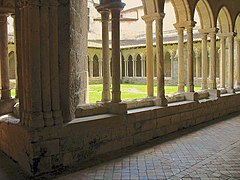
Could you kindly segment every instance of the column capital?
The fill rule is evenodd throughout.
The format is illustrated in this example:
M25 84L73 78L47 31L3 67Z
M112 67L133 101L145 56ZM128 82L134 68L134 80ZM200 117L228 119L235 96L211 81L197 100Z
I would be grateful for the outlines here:
M156 20L163 20L165 16L165 13L155 13L154 18Z
M121 10L120 11L124 8L126 4L122 2L118 2L114 1L116 2L110 2L104 5L99 5L102 6L100 7L104 9L115 10L113 9L117 10Z
M174 23L174 27L177 29L175 30L182 31L186 28L178 23L176 23L175 25Z
M154 20L154 17L153 17L149 15L145 15L141 17L145 22L147 24L151 23L151 25Z

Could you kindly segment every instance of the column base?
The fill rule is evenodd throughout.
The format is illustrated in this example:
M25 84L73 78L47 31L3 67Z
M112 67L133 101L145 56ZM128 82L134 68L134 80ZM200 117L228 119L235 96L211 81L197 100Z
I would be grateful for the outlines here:
M9 89L2 89L1 92L1 98L2 100L11 99L11 90Z
M188 92L183 95L185 95L185 99L189 101L198 101L199 99L199 94L195 92Z
M202 90L207 90L208 89L208 85L204 83L204 85L202 82L201 87Z
M210 96L210 97L215 98L219 98L221 94L221 91L216 89L212 89L208 90L208 92Z
M227 93L232 94L236 93L235 92L235 89L231 88L227 88Z
M50 127L54 125L52 112L50 111L46 112L43 112L44 126L46 127Z
M119 91L120 92L114 91L116 92L112 91L112 103L120 103L121 101L121 92Z
M62 112L60 111L54 111L52 112L54 121L54 125L61 125L63 123Z
M126 114L127 114L127 104L125 103L115 103L112 102L104 104L107 109L108 109L108 113L121 115Z
M184 90L185 85L183 84L178 84L178 92L181 93L185 92L185 88Z
M234 88L236 93L237 90L238 91L240 91L240 85L238 85Z
M163 98L157 98L154 100L154 104L157 106L167 107L168 105L168 101L165 97Z

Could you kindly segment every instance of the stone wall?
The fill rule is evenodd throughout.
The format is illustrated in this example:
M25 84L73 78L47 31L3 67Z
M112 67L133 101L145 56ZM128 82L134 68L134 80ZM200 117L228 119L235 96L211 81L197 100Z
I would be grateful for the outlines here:
M186 128L236 112L240 112L240 94L223 95L218 99L204 99L199 102L185 101L175 103L171 103L165 108L154 106L129 110L126 115L120 115L106 114L86 117L76 119L62 126L54 127L46 127L31 132L22 127L3 121L0 123L1 137L0 144L3 151L15 160L30 173L35 174L57 170L61 167L70 166L77 164L81 165L86 161L98 156L98 155L147 142L149 140Z

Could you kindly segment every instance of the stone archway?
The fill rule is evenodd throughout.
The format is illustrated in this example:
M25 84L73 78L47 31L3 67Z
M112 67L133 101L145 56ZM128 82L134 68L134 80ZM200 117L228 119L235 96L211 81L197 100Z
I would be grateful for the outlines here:
M218 26L221 33L228 33L232 32L233 28L233 26L231 20L231 16L229 11L225 6L223 7L222 7L218 14Z
M93 77L99 77L99 59L97 55L94 55L93 60Z
M201 29L205 29L214 28L215 25L213 13L211 8L207 0L199 0L197 4L196 5L196 9L198 13L200 21Z
M136 75L137 77L141 77L142 75L141 71L142 67L141 63L142 59L140 55L138 54L136 58Z
M128 75L129 77L133 77L133 58L131 54L128 58Z

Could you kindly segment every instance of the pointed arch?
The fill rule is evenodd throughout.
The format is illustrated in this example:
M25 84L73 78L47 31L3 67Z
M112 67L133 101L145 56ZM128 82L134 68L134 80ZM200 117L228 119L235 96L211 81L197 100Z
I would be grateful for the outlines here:
M182 1L176 0L171 0L171 2L174 8L176 17L176 23L179 23L188 21L192 21L193 20L193 16L192 18L191 13L189 5L187 0L180 0Z
M196 9L197 11L200 19L201 29L203 29L214 28L215 26L214 18L212 9L209 4L207 0L199 0L196 5L195 11Z
M240 14L239 14L236 19L234 25L234 31L236 32L238 37L240 38Z
M218 26L220 30L221 33L228 33L233 31L233 27L231 19L231 16L228 9L224 6L220 9L220 10L218 14Z

